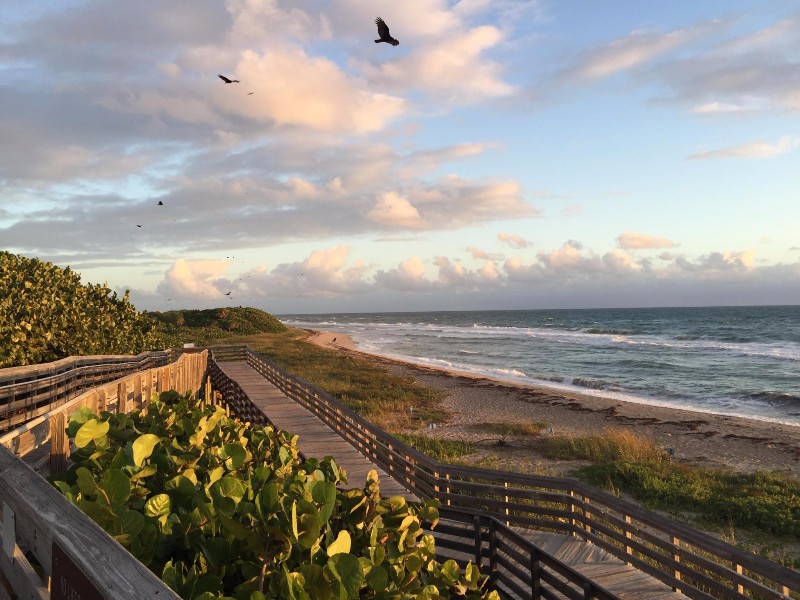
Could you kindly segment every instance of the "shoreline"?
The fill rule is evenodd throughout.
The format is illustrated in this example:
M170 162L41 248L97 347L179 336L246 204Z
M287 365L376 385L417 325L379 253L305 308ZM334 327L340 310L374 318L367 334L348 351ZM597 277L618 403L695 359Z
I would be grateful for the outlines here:
M437 437L475 441L487 437L480 430L481 424L511 422L546 422L554 434L572 436L600 434L613 427L627 428L665 448L674 449L674 462L727 469L750 474L755 471L778 472L800 478L800 427L771 421L620 400L547 387L505 381L476 374L408 362L362 351L347 334L306 329L309 341L318 345L380 363L396 374L410 377L422 385L445 390L444 407L453 414L447 423L437 424L437 428L419 432Z

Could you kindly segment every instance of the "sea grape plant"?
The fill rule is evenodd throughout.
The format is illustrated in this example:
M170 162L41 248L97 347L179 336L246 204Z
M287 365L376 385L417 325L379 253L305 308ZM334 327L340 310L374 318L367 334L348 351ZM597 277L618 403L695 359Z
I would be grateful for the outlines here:
M499 600L498 592L486 590L487 580L472 563L463 572L454 561L437 562L433 537L423 530L423 521L435 526L438 519L437 501L410 504L402 497L381 498L378 476L373 470L362 488L345 489L346 475L333 458L300 460L296 437L268 426L257 426L230 418L221 407L208 406L172 391L155 398L145 412L95 414L86 408L72 417L66 430L76 447L69 470L51 481L68 498L185 599L204 600L223 598L258 600L269 598L344 600L358 598L432 600L450 598Z
M0 368L52 361L72 355L103 354L130 354L163 347L154 321L139 313L130 302L127 291L121 298L104 284L81 284L79 274L48 262L0 251Z

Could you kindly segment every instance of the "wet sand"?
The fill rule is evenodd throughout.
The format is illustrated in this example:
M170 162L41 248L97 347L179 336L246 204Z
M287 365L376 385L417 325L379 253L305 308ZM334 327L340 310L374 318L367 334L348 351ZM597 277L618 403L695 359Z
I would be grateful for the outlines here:
M631 428L636 434L650 438L659 446L674 449L674 462L731 469L740 472L778 472L800 477L800 427L750 419L608 399L543 387L516 384L456 371L420 366L359 351L356 344L346 335L327 332L313 332L308 340L321 346L354 353L363 358L381 363L394 373L412 378L422 385L446 391L445 408L453 414L448 422L437 424L436 429L424 429L424 434L454 439L483 440L492 436L480 428L483 423L543 422L552 427L552 434L578 436L604 433L608 428ZM527 450L513 446L503 451L514 460L520 460ZM548 461L532 458L530 463L540 466Z

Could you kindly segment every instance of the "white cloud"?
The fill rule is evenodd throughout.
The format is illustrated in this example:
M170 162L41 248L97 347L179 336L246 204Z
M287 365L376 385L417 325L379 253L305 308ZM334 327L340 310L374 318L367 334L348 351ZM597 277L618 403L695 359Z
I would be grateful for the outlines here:
M533 243L518 235L500 232L497 237L498 240L507 244L511 247L515 249L520 249L528 247L533 245Z
M401 262L397 268L386 271L380 269L375 276L375 280L378 285L387 289L401 291L417 291L430 288L431 284L425 277L426 267L419 257L415 256Z
M407 200L396 193L392 192L387 192L380 195L372 209L367 214L368 219L384 226L392 228L417 229L421 227L422 221L418 210Z
M680 29L665 33L648 30L635 30L626 36L613 40L606 45L589 50L578 64L569 71L584 79L590 80L604 78L649 62L658 57L696 40L707 32L706 25L692 28Z
M159 285L157 290L162 296L189 299L198 296L205 296L206 298L219 299L223 297L224 292L220 291L217 284L222 280L222 276L230 268L230 261L226 260L177 259L170 268L166 271L164 279Z
M654 237L646 234L635 232L623 232L617 239L617 245L623 249L653 249L673 247L678 245L671 240L666 238Z
M754 141L723 149L696 153L688 157L691 159L707 159L730 158L757 159L769 158L789 152L800 144L800 139L796 136L783 136L776 142Z

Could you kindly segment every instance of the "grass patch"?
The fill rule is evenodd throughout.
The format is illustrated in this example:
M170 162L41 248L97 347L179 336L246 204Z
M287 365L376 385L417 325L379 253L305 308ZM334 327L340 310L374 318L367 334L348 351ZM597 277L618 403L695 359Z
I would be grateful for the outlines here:
M488 423L480 425L480 429L487 430L500 435L504 437L509 436L537 436L548 427L548 424L543 422L501 422L497 423Z
M380 364L359 358L340 351L320 347L305 340L307 335L303 330L291 329L282 333L240 337L224 340L230 343L247 343L252 348L286 370L327 392L366 418L391 432L418 428L427 423L444 421L450 415L440 407L445 392L415 384L412 378L395 376Z
M471 454L475 451L472 444L466 441L434 438L422 435L410 434L396 434L397 438L421 452L435 459L445 462L453 461L463 456Z
M619 460L603 464L591 465L574 471L574 475L590 484L600 487L626 490L647 507L672 511L690 511L698 515L700 521L718 527L736 526L783 536L800 536L800 481L786 476L757 472L753 474L740 474L714 469L684 466L661 462L645 463Z
M666 460L667 456L663 450L657 446L650 440L637 435L628 429L615 428L607 430L603 435L581 436L556 436L539 438L537 449L547 458L559 460L587 460L597 463L606 463L616 461L654 462L658 463Z

